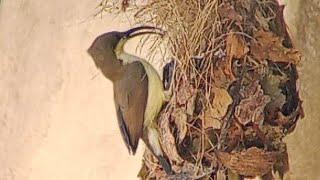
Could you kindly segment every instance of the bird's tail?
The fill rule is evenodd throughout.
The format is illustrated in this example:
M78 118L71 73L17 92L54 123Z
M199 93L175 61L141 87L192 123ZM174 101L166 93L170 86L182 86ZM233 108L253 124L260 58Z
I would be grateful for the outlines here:
M169 160L166 155L162 155L164 156L156 156L159 161L160 164L166 173L167 175L171 175L174 174L173 169L172 171L171 165L169 161Z
M169 175L173 174L174 173L171 167L170 161L163 151L160 144L159 139L159 135L157 129L156 129L152 127L148 127L147 129L147 133L145 134L143 139L146 145L156 157L159 161L160 164L165 172Z

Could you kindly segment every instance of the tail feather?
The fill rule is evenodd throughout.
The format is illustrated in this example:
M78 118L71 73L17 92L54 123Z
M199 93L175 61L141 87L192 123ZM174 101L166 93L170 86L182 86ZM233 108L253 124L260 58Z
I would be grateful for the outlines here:
M148 127L143 139L143 140L148 148L155 156L159 161L160 164L165 172L169 175L170 175L174 174L173 170L172 170L170 162L168 158L164 153L161 147L159 140L159 136L158 131L154 128Z

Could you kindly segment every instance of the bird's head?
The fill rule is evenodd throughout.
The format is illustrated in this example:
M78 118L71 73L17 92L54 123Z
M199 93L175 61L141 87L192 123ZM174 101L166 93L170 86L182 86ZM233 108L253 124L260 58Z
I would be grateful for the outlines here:
M160 29L156 27L150 26L142 26L134 28L133 28L123 32L114 31L105 33L97 37L87 51L93 59L97 67L100 68L107 64L112 63L110 62L116 60L116 53L119 53L123 51L123 48L125 44L128 40L141 35L150 34L158 34L163 35L163 31Z

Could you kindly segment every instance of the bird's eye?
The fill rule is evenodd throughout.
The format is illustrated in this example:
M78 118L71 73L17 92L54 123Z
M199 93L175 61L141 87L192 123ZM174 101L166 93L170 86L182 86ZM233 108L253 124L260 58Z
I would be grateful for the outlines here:
M116 37L118 42L119 41L123 38L127 38L124 36L117 35Z

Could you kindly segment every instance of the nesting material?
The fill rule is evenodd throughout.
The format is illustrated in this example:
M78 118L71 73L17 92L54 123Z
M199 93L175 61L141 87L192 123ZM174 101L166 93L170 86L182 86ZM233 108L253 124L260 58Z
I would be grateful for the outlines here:
M139 174L142 179L217 179L261 176L265 179L271 179L276 172L282 177L289 169L287 150L283 138L294 130L299 119L303 117L302 103L297 86L298 73L296 67L301 58L301 54L294 46L288 33L283 17L284 6L280 6L276 0L165 0L149 0L141 2L133 1L118 1L115 6L110 6L112 2L105 0L101 3L105 9L119 7L120 12L131 9L135 14L136 22L140 24L151 24L162 28L167 31L164 39L158 38L153 43L163 43L171 61L164 70L164 86L171 85L172 95L170 100L164 107L159 116L158 122L163 148L171 161L177 174L169 177L164 173L154 157L146 150L144 157L143 166Z

